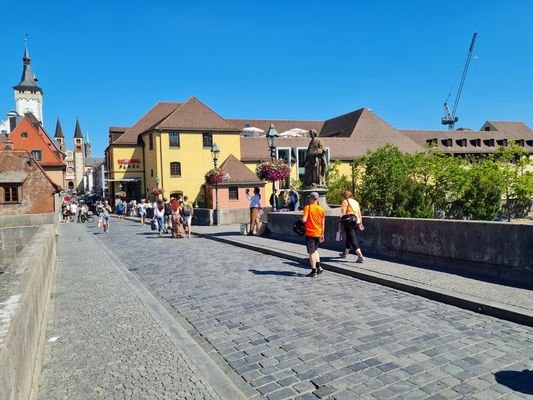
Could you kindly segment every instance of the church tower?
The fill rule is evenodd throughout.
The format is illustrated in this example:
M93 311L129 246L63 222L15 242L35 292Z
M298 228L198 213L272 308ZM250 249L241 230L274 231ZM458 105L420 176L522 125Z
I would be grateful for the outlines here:
M63 152L66 152L66 145L64 136L61 125L58 117L57 119L55 133L54 138L60 146L60 150Z
M88 132L86 132L85 139L84 147L85 153L85 158L86 160L91 158L91 145Z
M31 61L27 46L26 44L23 59L23 67L22 78L18 85L13 87L15 96L16 112L21 116L23 116L30 111L42 125L43 121L42 102L43 104L43 91L37 84L37 79L31 69Z
M76 124L74 135L74 158L75 180L75 188L79 191L84 191L83 183L85 160L85 151L84 140L78 118Z

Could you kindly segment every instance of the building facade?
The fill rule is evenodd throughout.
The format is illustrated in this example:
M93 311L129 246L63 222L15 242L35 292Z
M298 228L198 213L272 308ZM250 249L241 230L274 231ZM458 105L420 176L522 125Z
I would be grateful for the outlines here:
M125 191L128 198L149 198L153 188L163 188L166 195L181 193L186 194L200 205L212 206L212 187L205 185L204 174L214 166L210 153L212 144L216 143L220 151L221 163L233 156L253 173L259 162L270 160L271 153L265 135L270 125L274 125L280 135L276 140L275 156L291 166L291 179L281 183L281 188L296 185L302 180L310 130L316 130L326 150L328 161L340 161L339 172L351 177L351 160L391 143L403 152L423 152L434 146L446 153L458 156L491 154L499 147L512 140L524 147L529 154L533 154L533 131L523 123L486 121L479 131L465 130L448 131L422 130L401 130L392 126L368 109L364 108L323 121L238 119L224 118L197 99L193 97L182 103L158 103L143 116L131 127L110 127L109 132L109 144L106 155L111 197L118 191ZM271 195L271 185L265 185L264 199ZM232 189L232 194L242 197L241 193Z

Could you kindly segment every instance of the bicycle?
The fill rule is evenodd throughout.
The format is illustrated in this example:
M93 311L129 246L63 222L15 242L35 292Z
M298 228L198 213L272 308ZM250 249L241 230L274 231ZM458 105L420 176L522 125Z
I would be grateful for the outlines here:
M94 217L92 212L90 211L85 214L82 214L80 218L80 219L82 223L89 222L94 222Z

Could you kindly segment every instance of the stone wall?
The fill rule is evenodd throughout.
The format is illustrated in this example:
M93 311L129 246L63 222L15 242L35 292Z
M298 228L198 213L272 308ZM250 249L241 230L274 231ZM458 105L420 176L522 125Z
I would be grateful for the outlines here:
M365 231L358 235L363 252L377 257L390 258L417 263L423 266L457 270L466 273L479 274L517 282L533 282L533 225L516 223L448 220L417 219L374 217L364 217ZM294 239L299 237L292 232L292 225L300 214L296 213L268 213L268 229L274 237L288 237ZM335 242L335 233L337 229L338 216L326 216L326 247L342 249L344 243Z
M37 225L28 227L18 227L0 228L0 271L7 267L15 258L18 253L23 249L25 244L30 241L33 236L38 229Z
M233 209L220 209L220 220L219 225L227 225L234 224L249 223L250 217L250 208L235 208ZM200 225L202 226L213 225L213 219L214 210L210 209L200 208L195 208L194 210L193 225ZM265 208L265 212L271 209L269 208Z
M44 343L47 315L56 264L56 242L55 227L51 225L42 225L12 263L0 275L0 399L7 400L29 399L33 381L37 382L40 369L38 362Z

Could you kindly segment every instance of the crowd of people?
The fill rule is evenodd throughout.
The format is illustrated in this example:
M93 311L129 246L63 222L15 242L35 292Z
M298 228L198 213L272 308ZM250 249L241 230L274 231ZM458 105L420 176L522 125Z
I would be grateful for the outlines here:
M122 221L124 216L137 217L144 228L149 218L152 231L157 230L159 235L170 233L173 238L191 237L194 208L189 202L188 196L179 196L171 197L169 201L165 198L158 199L151 203L142 198L138 203L135 199L128 202L119 198L115 207L118 222ZM319 196L318 192L311 192L306 199L306 205L301 209L298 194L294 189L280 193L274 192L270 197L271 206L275 202L279 209L287 208L292 211L302 209L301 219L305 228L305 242L311 268L311 272L306 276L315 277L323 272L318 251L319 244L324 242L325 228L325 213L323 208L318 204ZM364 228L361 210L358 202L352 197L352 193L348 191L343 191L341 201L341 215L338 225L337 240L345 239L345 248L340 254L340 258L347 258L351 251L355 252L357 264L365 261L357 237L357 232L362 232ZM252 194L246 188L246 195L250 203L250 218L248 235L256 235L262 213L260 188L255 187ZM75 201L69 202L64 201L61 207L64 222L82 222L82 216L90 214L87 204ZM99 217L99 227L103 228L104 232L109 232L109 224L112 207L106 199L96 203L96 213Z

